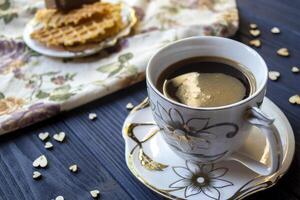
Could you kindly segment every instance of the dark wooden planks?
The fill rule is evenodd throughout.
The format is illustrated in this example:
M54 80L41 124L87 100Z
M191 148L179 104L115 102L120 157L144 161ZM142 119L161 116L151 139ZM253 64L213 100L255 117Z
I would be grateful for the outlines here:
M300 74L294 74L290 71L292 66L300 66L300 23L299 19L300 15L299 11L300 7L300 3L297 1L282 1L260 0L255 1L247 0L240 0L238 3L240 14L240 28L235 38L247 44L252 38L248 32L249 28L249 23L257 23L263 34L258 38L262 40L262 47L257 49L256 49L266 61L269 68L280 72L281 76L278 82L269 81L267 96L281 108L287 116L293 128L297 145L296 146L296 154L292 165L289 171L277 185L267 190L248 197L248 199L258 200L263 199L288 199L292 200L300 198L300 194L299 190L300 184L300 173L299 169L300 163L300 122L300 107L292 105L288 102L288 98L292 95L300 92ZM286 58L280 57L276 55L276 50L283 47L288 47L291 53L291 58ZM274 35L269 31L273 26L277 26L281 29L282 33L278 35Z
M3 137L0 146L0 199L32 200L33 199L52 199L59 195L63 195L67 199L91 199L89 191L93 189L99 189L104 199L131 199L130 195L123 190L115 180L101 164L98 157L91 152L87 146L83 144L79 138L69 132L69 128L65 126L62 121L62 115L53 119L23 131L19 131L13 136ZM67 134L66 141L62 144L53 141L54 147L51 151L45 150L42 143L37 137L37 133L43 131L48 131L53 134L64 130ZM32 161L41 154L45 154L49 162L48 168L39 170L44 176L42 180L36 181L32 179L32 170L33 172ZM68 169L69 166L75 163L81 168L77 174L72 174Z
M121 130L124 120L128 113L125 107L128 102L132 102L134 104L141 102L146 96L144 82L115 94L111 95L91 104L85 106L85 109L77 109L73 111L78 116L69 118L64 121L76 135L81 135L80 138L86 141L95 154L99 156L104 165L111 173L114 178L118 180L119 184L127 191L131 194L134 199L149 199L158 198L158 196L149 190L143 185L138 182L135 177L133 177L126 166L124 152L124 142L121 134ZM87 118L88 112L90 111L97 112L98 118L95 122L90 122Z
M60 194L69 199L89 199L89 195L88 191L92 189L96 186L101 190L103 199L161 199L155 194L137 181L131 174L127 168L125 161L124 150L124 142L121 135L121 128L124 120L128 113L125 107L129 101L136 104L143 100L146 97L145 86L143 82L128 89L109 96L97 101L54 118L17 132L12 135L8 135L1 138L0 147L0 154L4 161L13 160L9 167L2 167L0 161L0 180L4 177L3 182L0 181L0 199L50 199ZM44 149L42 143L38 138L36 134L43 131L48 131L52 134L61 131L65 131L67 135L66 140L62 145L53 140L54 148L50 152ZM32 170L32 160L42 153L46 154L49 161L49 168L45 170L41 170L45 178L39 181L34 181L31 176ZM68 166L76 162L80 168L80 173L73 175L68 170ZM94 121L88 120L88 114L95 111L98 115L98 119ZM13 163L17 160L26 168L22 170L16 167L12 169ZM21 174L24 178L20 179L16 177L16 173ZM18 183L20 184L20 188L13 186ZM29 193L21 191L24 187ZM8 150L9 151L2 150L1 147ZM19 151L22 155L15 152Z
M286 32L289 30L285 30L278 25L282 29L282 33L279 35L274 35L269 32L270 28L280 22L274 22L272 17L267 19L269 20L263 23L259 20L257 15L253 15L254 9L250 9L262 5L257 1L238 1L239 5L241 21L241 26L236 38L245 43L252 39L248 32L248 24L251 22L257 23L262 31L261 39L263 43L261 48L256 49L266 61L270 69L278 71L282 74L278 82L269 81L268 86L268 91L267 95L284 110L286 114L291 116L291 120L296 119L299 114L300 110L299 106L291 105L287 100L292 95L300 92L300 74L294 74L290 71L292 66L300 66L300 44L300 38L292 34ZM284 58L276 55L276 50L281 47L287 47L291 50L292 54L290 58ZM270 6L267 8L268 12L261 13L258 17L265 19L264 13L269 13L272 9L272 5L276 5L277 1L268 1ZM281 15L283 16L288 15L292 20L294 16L289 13L281 12L276 11L277 15ZM300 21L296 20L298 24L293 30L299 29L298 32L300 32ZM299 126L294 128L295 132L299 130ZM297 10L297 8L293 8L292 4L290 4L291 9ZM293 123L294 126L297 126L297 123ZM296 47L291 48L292 44Z

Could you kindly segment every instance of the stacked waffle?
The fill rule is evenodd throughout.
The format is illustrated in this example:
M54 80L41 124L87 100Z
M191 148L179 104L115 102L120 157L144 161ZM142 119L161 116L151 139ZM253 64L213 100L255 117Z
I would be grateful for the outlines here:
M121 14L122 5L97 2L93 4L85 5L78 9L72 10L66 13L62 13L54 9L45 9L37 11L35 20L43 26L31 33L31 38L51 48L60 48L77 51L85 49L94 44L96 44L116 35L123 30L126 25L123 22Z

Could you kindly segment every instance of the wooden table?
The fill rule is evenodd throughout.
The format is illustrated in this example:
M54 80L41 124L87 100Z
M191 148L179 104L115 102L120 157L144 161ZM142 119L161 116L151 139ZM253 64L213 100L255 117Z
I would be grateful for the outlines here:
M145 82L143 82L84 106L51 119L0 138L0 200L49 200L63 194L66 200L82 200L91 198L89 191L96 188L100 190L102 199L138 199L162 199L161 197L148 189L133 177L126 166L124 158L124 144L121 134L121 127L128 112L124 106L129 102L136 104L143 100L146 96ZM296 141L296 152L294 161L288 173L274 187L251 196L249 199L300 199L300 159L299 154L300 146L300 106L291 105L287 100L290 96L300 92L300 74L294 74L290 71L292 66L300 66L300 0L237 0L240 13L240 29L235 38L247 44L251 37L248 32L250 23L257 23L262 33L261 38L263 45L258 51L265 59L270 69L281 72L281 78L276 82L269 81L267 96L279 106L287 116L294 129ZM62 144L54 143L54 149L49 151L44 148L42 142L38 139L37 134L47 131L53 134L63 130L67 135L66 141ZM46 154L49 161L48 169L42 170L43 178L38 181L32 180L32 161L41 154ZM284 58L276 55L276 49L287 46L291 52L290 58ZM78 173L72 174L67 167L73 163L77 164L80 169ZM274 36L270 31L273 26L278 26L283 33ZM92 122L87 118L90 112L96 112L99 118Z

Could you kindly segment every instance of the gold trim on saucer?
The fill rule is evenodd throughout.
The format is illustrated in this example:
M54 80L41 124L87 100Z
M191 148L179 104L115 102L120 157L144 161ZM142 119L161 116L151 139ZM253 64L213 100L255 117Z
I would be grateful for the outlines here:
M160 132L159 128L153 131L152 131L141 141L135 136L134 132L134 128L140 126L154 126L156 123L130 123L125 126L123 130L126 135L136 143L136 144L130 151L129 155L127 155L127 164L129 169L134 176L141 182L150 189L163 196L169 199L182 199L175 196L170 193L176 191L180 189L161 189L157 188L148 182L141 176L140 176L135 167L133 163L133 154L135 150L139 147L138 158L144 168L150 170L159 172L168 167L168 165L159 163L152 160L149 156L144 153L142 144L152 139L156 134ZM278 181L285 173L277 174L276 173L268 177L257 176L246 183L231 197L229 198L230 200L237 199L242 199L246 197L259 191L261 191L271 187L275 185ZM136 112L145 108L149 107L149 99L147 98L134 108L130 113ZM245 188L250 184L255 184L249 188ZM278 177L273 181L271 180L274 176Z
M145 108L149 106L149 100L147 96L140 104L136 106L131 110L130 114L134 112L138 111Z
M152 123L130 123L125 126L125 130L124 131L128 137L130 137L133 141L137 143L134 148L130 151L130 155L134 155L133 154L137 147L139 147L139 152L138 157L142 166L148 170L155 171L161 171L168 167L169 166L155 161L146 154L143 150L142 144L146 142L154 136L161 130L157 129L151 132L150 133L143 141L139 141L139 140L135 135L133 131L135 127L143 125L150 126L148 125L152 126L156 124Z

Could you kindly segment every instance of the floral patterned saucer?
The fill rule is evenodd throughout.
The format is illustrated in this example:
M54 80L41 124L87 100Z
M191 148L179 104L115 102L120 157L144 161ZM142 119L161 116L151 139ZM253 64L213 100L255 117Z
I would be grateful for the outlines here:
M119 33L115 36L106 39L98 44L94 45L87 49L82 51L74 52L62 49L56 49L50 48L32 39L30 36L31 33L38 28L40 28L40 24L34 19L31 20L26 26L23 33L23 38L25 43L32 49L39 53L52 57L68 58L88 56L96 53L100 51L105 48L110 47L115 45L119 39L128 35L129 35L134 25L136 24L137 20L135 13L135 11L128 5L124 3L122 5L122 10L121 14L122 14L123 23L126 24L126 28L125 28Z
M224 161L214 164L195 163L178 157L167 145L162 138L157 127L154 123L147 99L133 109L125 121L123 128L123 135L126 145L126 150L125 154L127 165L134 176L140 181L152 190L170 199L195 199L208 200L213 199L217 200L224 199L241 199L251 194L268 188L274 185L283 176L290 166L293 157L295 145L293 131L287 119L280 109L266 97L261 107L265 113L275 118L274 126L280 134L280 138L282 146L281 157L281 165L278 171L272 175L268 176L262 176L255 173L235 161ZM253 158L268 165L269 159L269 148L264 137L257 128L253 127L249 136L241 151Z

